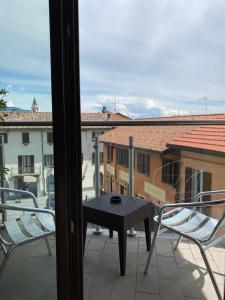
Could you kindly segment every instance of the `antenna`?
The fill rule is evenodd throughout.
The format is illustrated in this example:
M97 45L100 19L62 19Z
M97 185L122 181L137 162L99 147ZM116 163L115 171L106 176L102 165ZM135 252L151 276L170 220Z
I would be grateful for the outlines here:
M208 111L208 97L206 96L203 97L198 99L201 100L205 101L205 112L207 115Z
M115 113L117 113L117 99L115 99Z

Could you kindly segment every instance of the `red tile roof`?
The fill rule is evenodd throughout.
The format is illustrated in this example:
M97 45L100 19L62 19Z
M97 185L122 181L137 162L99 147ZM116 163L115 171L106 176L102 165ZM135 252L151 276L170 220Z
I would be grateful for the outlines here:
M122 114L118 113L114 114L115 113L102 113L98 112L100 113L81 113L81 120L84 121L104 121L108 120L111 121L116 121L129 120L130 118Z
M173 121L180 120L178 121L195 120L221 120L225 119L225 114L223 113L219 114L210 114L196 115L192 115L174 116L165 117L151 118L139 118L135 120L147 120L168 121Z
M166 146L171 147L183 147L187 148L204 150L216 152L224 152L225 154L225 125L204 125L206 126L201 126L189 132L177 137Z
M124 146L128 146L128 142L129 136L133 136L134 146L141 149L150 150L160 152L166 150L167 148L166 144L170 142L175 138L179 136L196 128L196 126L190 126L186 125L182 126L181 125L177 126L165 126L121 126L107 132L100 136L100 141L103 142L116 144Z
M7 121L51 121L52 119L52 113L50 112L35 112L37 113L29 112L2 112L0 115L3 116L4 120ZM100 121L111 120L109 121L116 120L127 120L130 118L126 116L119 113L113 114L115 113L81 113L81 120L84 121Z

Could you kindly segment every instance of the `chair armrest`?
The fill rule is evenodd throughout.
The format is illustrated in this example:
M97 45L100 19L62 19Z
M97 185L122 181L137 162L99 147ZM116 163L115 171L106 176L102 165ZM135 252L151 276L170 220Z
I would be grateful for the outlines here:
M26 195L31 197L33 201L35 207L38 208L38 206L37 201L35 196L32 192L20 190L7 188L1 187L0 188L0 192L11 192L17 194Z
M22 211L42 213L46 213L52 215L55 221L55 214L53 210L37 208L33 208L20 206L9 205L5 204L0 204L0 209L9 210Z
M203 196L208 196L218 194L225 194L225 190L222 189L220 190L207 191L198 193L195 198L196 202L200 200L199 199Z
M158 223L161 223L162 217L162 216L164 212L167 208L180 208L201 207L205 207L219 205L225 204L225 199L221 199L217 200L213 200L201 202L197 201L198 202L179 203L169 203L165 204L160 208L159 213ZM225 192L225 191L223 192L224 194Z

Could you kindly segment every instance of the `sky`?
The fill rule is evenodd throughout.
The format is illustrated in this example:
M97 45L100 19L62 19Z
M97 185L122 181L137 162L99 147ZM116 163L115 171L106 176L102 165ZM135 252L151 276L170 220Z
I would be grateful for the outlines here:
M79 2L80 25L80 37L81 105L83 112L89 112L100 111L104 104L109 111L123 113L133 117L153 117L186 114L219 113L225 111L225 0L115 0L111 1L99 0L83 0ZM35 96L41 111L51 111L50 47L49 34L48 0L8 0L1 3L0 17L1 21L0 74L0 87L4 87L10 92L7 98L8 105L29 109Z

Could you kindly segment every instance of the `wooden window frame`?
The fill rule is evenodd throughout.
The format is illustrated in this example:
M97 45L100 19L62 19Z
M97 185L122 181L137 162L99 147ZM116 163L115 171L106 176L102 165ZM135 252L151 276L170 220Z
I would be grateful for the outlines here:
M51 72L52 104L53 125L55 190L56 235L57 292L57 300L83 299L83 268L82 223L82 187L81 144L80 94L79 45L79 33L78 0L55 0L49 2L50 28Z
M119 147L118 146L116 153L117 153L116 158L117 156L117 162L118 164L127 168L128 168L129 160L129 155L128 150L127 148Z
M141 151L137 151L136 154L137 168L137 172L146 176L149 176L150 174L150 154L146 152Z
M177 186L179 177L179 162L175 160L164 158L162 158L162 182L166 184L170 185L175 188Z

